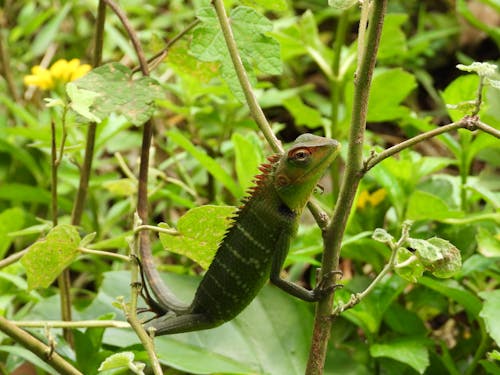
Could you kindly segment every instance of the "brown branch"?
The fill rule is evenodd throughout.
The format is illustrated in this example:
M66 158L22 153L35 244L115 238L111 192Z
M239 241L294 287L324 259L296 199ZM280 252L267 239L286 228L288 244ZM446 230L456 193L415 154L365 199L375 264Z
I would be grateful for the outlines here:
M445 133L458 129L466 129L473 131L479 129L500 139L500 131L480 121L478 117L472 116L467 116L456 122L445 125L418 135L402 142L385 150L378 154L374 154L365 161L362 171L363 174L367 172L376 165L385 159L391 156L415 145L421 142Z
M6 45L4 45L3 33L0 32L0 67L4 77L7 84L7 87L13 100L17 102L19 98L18 95L13 76L10 65L10 60L8 50Z
M53 351L53 348L40 341L25 331L1 316L0 317L0 330L10 337L16 342L20 344L32 352L45 362L57 370L59 374L78 375L82 375L82 373L74 367L56 352Z
M324 250L322 264L322 279L332 281L332 272L338 269L342 239L348 218L360 179L362 175L363 158L362 154L369 93L386 8L387 0L372 0L373 13L369 23L366 43L361 62L356 73L353 105L346 170L343 178L338 200L333 215L332 219L324 233ZM318 303L315 318L312 341L306 371L307 375L317 375L322 374L326 356L326 352L332 324L331 316L334 297L334 291L328 297Z

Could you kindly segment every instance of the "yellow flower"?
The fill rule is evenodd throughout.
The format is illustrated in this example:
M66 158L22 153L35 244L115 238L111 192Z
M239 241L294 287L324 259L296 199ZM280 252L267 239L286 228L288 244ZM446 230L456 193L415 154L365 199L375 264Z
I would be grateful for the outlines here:
M372 206L374 207L381 203L385 198L387 194L386 190L383 188L381 188L370 194L367 190L363 190L360 194L358 198L356 206L358 207L356 208L364 209L368 203Z
M80 64L80 59L73 59L69 61L63 59L59 59L48 69L43 68L36 66L32 68L32 75L24 76L24 83L27 85L33 85L45 90L50 89L55 87L57 83L66 83L77 79L85 75L89 71L91 70L91 66L87 64Z
M49 71L45 68L43 68L38 65L32 67L31 72L32 74L24 77L24 85L33 85L45 90L53 88L55 84Z

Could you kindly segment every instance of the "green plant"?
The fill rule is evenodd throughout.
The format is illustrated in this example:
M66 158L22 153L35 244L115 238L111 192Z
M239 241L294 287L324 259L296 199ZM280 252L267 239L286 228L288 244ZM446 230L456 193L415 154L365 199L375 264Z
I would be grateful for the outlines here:
M5 3L0 21L0 66L4 80L0 81L0 234L2 309L1 330L19 345L1 347L4 373L12 372L23 359L50 373L79 373L91 374L109 368L141 372L141 362L151 363L154 373L162 373L161 364L189 373L322 373L423 373L498 373L498 294L499 268L498 210L499 90L495 64L475 63L479 55L452 41L461 31L455 15L428 2L372 1L361 7L335 9L317 1L287 3L283 1L225 4L230 10L230 25L222 1L185 3L156 1L147 3L100 1L97 10L81 2L67 2L59 12L44 2ZM303 224L287 262L289 279L314 284L315 273L310 264L320 266L324 277L339 268L344 271L343 288L313 308L267 286L250 307L233 321L215 330L157 338L154 345L134 314L138 296L137 266L129 255L141 244L166 261L159 265L168 284L188 301L201 271L210 261L214 246L226 226L228 216L243 195L265 154L282 150L276 134L286 141L301 131L319 132L339 139L344 145L343 161L332 167L331 186L309 206L318 225ZM69 83L47 84L52 58L91 60L94 69L83 78ZM498 30L485 24L461 1L456 9L498 49ZM34 81L46 92L20 86L33 64L45 66L45 80ZM220 227L208 235L195 226L202 217ZM455 57L470 74L460 74L440 56ZM160 240L171 252L166 255L158 240L149 244L150 231L159 231ZM92 59L81 55L93 37ZM102 55L106 61L123 59L129 67L115 62L101 66ZM435 66L448 73L443 85ZM499 10L493 1L480 1L482 5ZM68 266L58 286L51 283ZM59 257L45 255L56 247ZM32 327L29 335L17 326ZM63 339L56 327L66 328ZM47 359L46 351L58 352Z

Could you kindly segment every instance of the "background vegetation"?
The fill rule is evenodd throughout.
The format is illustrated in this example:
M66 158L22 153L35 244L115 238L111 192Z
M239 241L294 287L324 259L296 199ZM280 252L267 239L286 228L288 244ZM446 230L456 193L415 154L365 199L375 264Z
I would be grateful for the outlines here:
M39 373L141 373L143 365L154 361L124 319L134 298L130 285L136 267L128 259L130 240L139 229L133 213L145 208L138 196L147 192L148 224L177 229L182 236L163 235L151 245L165 280L188 302L233 209L244 195L265 156L277 151L274 134L286 144L307 131L338 139L343 145L343 152L322 183L325 192L315 196L319 208L332 216L346 170L360 172L349 201L339 200L349 217L343 238L340 265L344 287L335 293L336 312L324 364L325 374L498 374L500 249L499 225L500 95L498 80L500 5L497 1L388 1L374 75L361 77L361 86L371 83L366 132L363 119L359 122L364 139L357 167L351 155L353 119L362 111L356 98L357 67L376 55L358 34L361 8L337 9L322 1L225 1L239 52L259 105L273 128L267 134L254 110L247 109L248 88L241 87L214 9L208 1L119 1L120 8L129 20L148 58L169 47L151 66L151 78L129 72L141 63L122 22L108 7L105 19L97 17L105 2L85 1L6 1L0 2L0 258L0 329L0 370L7 375L31 362ZM166 373L233 373L292 374L317 373L324 366L310 363L315 306L298 301L269 285L238 318L214 330L155 338L155 350ZM307 286L313 286L324 248L320 229L307 212L286 263L286 277ZM424 256L431 237L449 240L453 264L463 263L460 269L442 269L442 253L430 260ZM456 124L435 138L429 136L394 156L381 151L451 123ZM457 69L456 64L469 65L476 61L492 63L478 74ZM355 307L351 296L368 288L371 292ZM152 147L143 147L146 128L154 133ZM412 240L395 245L406 227ZM75 329L50 328L66 325L59 320L74 321ZM149 171L139 160L150 151ZM32 336L26 337L17 326L29 326ZM336 249L327 241L327 254ZM154 127L147 121L154 114Z

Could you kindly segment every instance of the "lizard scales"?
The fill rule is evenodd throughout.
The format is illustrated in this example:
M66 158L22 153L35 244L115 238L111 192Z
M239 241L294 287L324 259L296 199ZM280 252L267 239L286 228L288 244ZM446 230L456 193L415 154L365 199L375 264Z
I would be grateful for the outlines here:
M340 146L337 141L309 134L305 134L298 137L289 150L284 155L274 155L269 158L269 164L263 164L260 168L262 174L256 176L255 184L233 219L232 223L220 244L210 266L201 280L191 304L183 307L178 301L173 300L172 295L166 286L155 279L156 271L152 274L149 265L145 269L146 277L158 301L148 301L155 311L165 315L151 321L148 325L156 329L156 335L160 335L191 331L215 327L234 318L252 301L268 279L285 291L299 298L309 301L317 301L322 295L320 288L311 291L280 278L280 270L288 252L290 241L296 232L301 212L319 179L338 153Z

